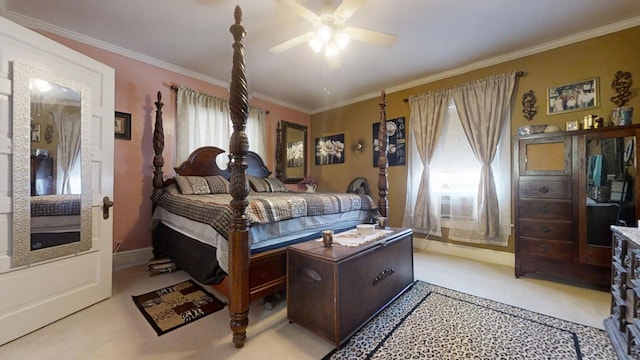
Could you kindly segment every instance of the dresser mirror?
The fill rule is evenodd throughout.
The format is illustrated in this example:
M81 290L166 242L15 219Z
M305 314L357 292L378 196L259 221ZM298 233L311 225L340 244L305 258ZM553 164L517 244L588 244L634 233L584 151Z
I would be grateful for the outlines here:
M587 137L585 143L585 164L584 169L586 189L585 196L586 203L585 240L585 248L581 253L582 260L590 264L609 263L612 234L610 229L611 225L630 227L636 227L636 206L635 197L637 167L635 153L636 137L621 133L605 137Z
M13 220L12 268L88 250L92 247L91 190L90 136L91 132L91 93L89 87L59 75L23 63L13 62Z
M302 180L307 172L307 126L281 121L281 138L278 151L282 154L278 162L279 169L281 169L280 178L284 183L296 183Z

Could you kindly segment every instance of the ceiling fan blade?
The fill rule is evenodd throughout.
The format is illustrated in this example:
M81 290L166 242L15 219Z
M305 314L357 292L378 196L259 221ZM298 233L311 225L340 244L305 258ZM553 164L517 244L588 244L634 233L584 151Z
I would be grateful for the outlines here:
M350 17L363 6L366 0L343 0L342 2L335 11L335 14L339 17L344 20L348 19Z
M332 70L341 67L341 59L339 55L336 55L334 56L325 57L327 58L328 65L328 68Z
M308 32L288 40L271 48L270 47L270 51L277 54L294 47L305 42L307 42L313 38L314 34L313 32Z
M298 15L304 18L313 23L320 22L320 17L314 12L298 3L296 0L276 0L276 2L282 5L290 8Z
M397 37L396 35L389 34L381 32L373 31L355 27L346 27L344 30L352 39L356 40L370 43L387 47L391 47L395 44Z

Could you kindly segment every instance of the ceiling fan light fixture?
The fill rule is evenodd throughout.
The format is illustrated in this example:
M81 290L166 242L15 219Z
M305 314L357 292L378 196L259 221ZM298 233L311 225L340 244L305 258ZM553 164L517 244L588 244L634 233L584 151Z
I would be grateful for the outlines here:
M350 38L346 33L342 32L338 34L337 35L335 41L337 46L339 50L345 49L348 45L350 41Z
M318 39L314 37L308 42L309 46L313 49L314 52L318 53L322 50L323 46L323 45Z
M325 55L328 57L332 57L338 55L339 51L338 47L337 46L334 42L331 42L327 44L325 48Z
M324 44L328 43L331 40L332 36L332 30L329 26L325 25L321 25L318 29L316 33L316 37L318 41Z

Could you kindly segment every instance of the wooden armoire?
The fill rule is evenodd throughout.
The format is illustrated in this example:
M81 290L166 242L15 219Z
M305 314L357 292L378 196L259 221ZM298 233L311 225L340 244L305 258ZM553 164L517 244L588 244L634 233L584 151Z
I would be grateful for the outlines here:
M609 287L611 270L611 225L635 227L640 216L638 205L638 149L636 141L640 131L640 125L624 126L562 132L544 133L518 137L514 143L515 245L515 276L519 277L529 273L546 274L553 278L559 278L590 284L603 289Z

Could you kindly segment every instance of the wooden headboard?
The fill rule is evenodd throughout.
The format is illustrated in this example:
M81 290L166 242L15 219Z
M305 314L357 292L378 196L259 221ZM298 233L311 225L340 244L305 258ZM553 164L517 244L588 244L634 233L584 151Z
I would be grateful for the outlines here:
M202 176L221 175L228 179L229 177L229 172L219 168L216 162L216 158L226 152L219 148L211 146L204 146L206 147L201 147L193 151L185 161L179 166L175 168L176 173L182 176Z
M248 151L246 155L245 161L248 166L246 173L248 175L264 178L268 177L272 173L266 166L262 158L256 152Z
M225 151L219 148L211 146L205 146L194 150L184 162L174 169L177 174L183 176L205 176L220 175L227 179L230 179L230 170L226 169L221 169L216 162L217 157L225 153ZM272 172L267 167L260 155L249 150L245 161L248 166L245 174L263 178L270 176ZM170 178L162 182L163 187L174 183L174 179Z

